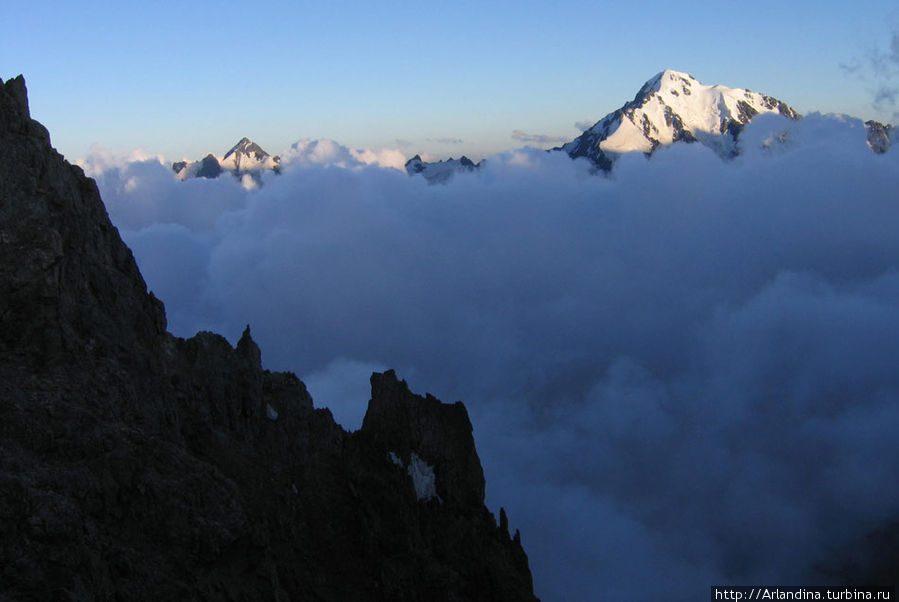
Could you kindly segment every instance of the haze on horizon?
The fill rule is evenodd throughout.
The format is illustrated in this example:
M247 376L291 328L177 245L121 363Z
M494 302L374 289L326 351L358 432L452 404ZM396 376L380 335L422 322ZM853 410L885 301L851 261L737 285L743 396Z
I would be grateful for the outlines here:
M899 22L899 13L890 0L869 0L847 9L844 3L820 2L813 7L765 0L737 12L696 1L673 4L658 0L632 5L580 1L557 4L498 2L485 4L464 0L415 10L400 2L266 3L254 10L241 3L185 3L169 1L111 8L98 2L6 6L0 24L0 56L6 77L26 75L34 110L53 133L53 144L72 161L85 158L93 145L120 153L138 148L171 161L222 153L245 135L276 155L300 139L330 138L352 148L391 149L440 158L465 154L476 160L526 144L547 147L569 139L629 99L642 81L667 68L689 72L704 83L741 87L775 96L803 113L821 110L892 122L896 92L887 80L896 58L890 39Z

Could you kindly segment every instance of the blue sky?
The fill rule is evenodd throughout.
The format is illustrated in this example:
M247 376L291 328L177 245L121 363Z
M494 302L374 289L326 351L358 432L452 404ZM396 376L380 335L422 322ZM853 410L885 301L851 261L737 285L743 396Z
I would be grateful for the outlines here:
M892 119L892 111L872 108L874 74L865 67L850 75L841 65L864 65L872 52L886 50L899 21L899 11L892 0L857 1L850 12L844 2L794 3L766 0L742 5L702 2L476 2L460 0L436 3L300 2L231 3L179 2L127 3L110 8L105 2L6 4L0 11L0 78L26 74L33 115L51 129L54 145L71 160L85 156L92 143L118 152L140 147L173 159L223 151L246 134L271 152L280 152L298 139L328 137L352 147L392 147L439 156L467 154L475 158L524 144L512 132L571 138L577 135L576 122L595 121L631 98L644 81L666 67L689 72L701 81L747 88L776 96L802 111L843 112L866 118Z

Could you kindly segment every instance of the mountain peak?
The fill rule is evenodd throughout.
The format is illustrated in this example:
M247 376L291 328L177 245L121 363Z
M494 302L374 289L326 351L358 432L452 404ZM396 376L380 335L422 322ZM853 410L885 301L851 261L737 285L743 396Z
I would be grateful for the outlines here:
M248 157L252 157L257 160L261 160L271 155L263 150L260 146L248 138L246 137L242 137L239 142L230 149L222 158L226 160L233 155L243 155Z
M261 181L260 172L269 170L278 173L280 169L280 157L272 156L247 137L243 137L220 158L209 153L203 160L193 162L183 161L173 163L172 168L181 180L195 177L214 178L227 171L240 178L245 174L250 174L257 182Z
M598 168L609 171L618 155L629 152L641 152L648 155L660 147L677 142L699 142L711 148L724 159L737 155L736 139L743 127L759 113L774 112L794 120L800 116L792 108L775 98L747 90L719 85L704 85L688 73L667 69L647 80L632 100L599 121L579 137L560 148L573 157L588 157Z

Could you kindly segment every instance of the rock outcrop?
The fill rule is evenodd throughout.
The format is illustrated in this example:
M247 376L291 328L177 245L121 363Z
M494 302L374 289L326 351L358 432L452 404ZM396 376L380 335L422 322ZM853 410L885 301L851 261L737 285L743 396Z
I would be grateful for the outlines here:
M415 395L391 372L372 376L372 397L362 429L350 435L337 425L327 409L315 409L304 385L293 374L266 372L248 326L235 349L221 336L205 332L184 340L167 333L163 304L148 292L132 255L109 220L94 182L52 150L47 131L29 116L23 78L0 82L0 589L0 600L534 600L528 563L518 534L510 538L504 511L500 526L484 505L484 480L465 407Z

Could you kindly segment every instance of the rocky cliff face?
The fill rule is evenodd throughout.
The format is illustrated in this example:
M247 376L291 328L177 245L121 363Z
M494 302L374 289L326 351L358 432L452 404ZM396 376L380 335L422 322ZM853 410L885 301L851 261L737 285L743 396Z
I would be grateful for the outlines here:
M47 131L30 117L22 77L0 84L0 591L0 600L534 600L528 562L517 535L510 537L504 512L499 526L484 505L484 480L465 407L415 395L391 372L372 376L372 399L361 431L350 434L338 427L327 410L315 409L304 385L292 374L267 372L248 327L235 349L221 336L203 332L186 341L166 333L164 306L149 293L131 254L108 219L94 183L52 149Z

